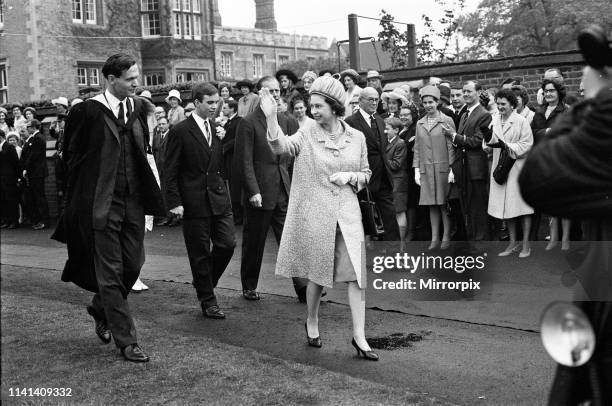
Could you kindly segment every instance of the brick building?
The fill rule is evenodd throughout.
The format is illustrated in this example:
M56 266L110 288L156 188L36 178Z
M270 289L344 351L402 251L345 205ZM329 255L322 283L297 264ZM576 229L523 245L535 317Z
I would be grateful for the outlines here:
M142 68L142 85L155 85L191 81L252 78L273 73L280 64L288 60L314 58L327 55L327 40L322 37L298 36L277 32L274 16L274 0L255 0L257 16L254 29L222 27L216 0L0 0L0 104L15 101L27 102L64 96L71 97L103 87L102 64L110 54L121 51L134 55ZM217 36L218 44L213 43L213 36Z

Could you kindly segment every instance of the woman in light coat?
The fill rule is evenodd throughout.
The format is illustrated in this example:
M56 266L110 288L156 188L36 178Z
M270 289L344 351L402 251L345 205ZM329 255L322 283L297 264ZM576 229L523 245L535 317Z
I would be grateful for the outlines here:
M369 360L378 360L378 355L372 352L365 338L365 271L361 262L361 247L364 240L364 232L357 192L364 187L371 174L367 158L367 148L364 135L341 121L344 114L345 92L340 82L330 77L320 77L315 80L310 90L310 107L316 123L299 130L294 136L287 137L278 126L275 100L265 87L260 93L261 107L267 119L269 145L275 154L287 154L295 157L292 186L287 213L276 265L276 275L308 278L307 295L308 316L305 324L308 344L314 347L322 347L318 329L318 310L323 286L332 287L334 282L348 282L348 296L353 322L353 337L352 344L360 355Z
M440 98L440 92L437 87L429 85L422 88L420 92L422 102L427 114L417 122L413 164L415 181L420 187L420 193L419 206L429 206L430 219L432 234L431 242L428 249L432 250L436 248L447 249L450 245L450 220L446 208L446 204L450 183L454 182L454 175L450 167L454 160L455 155L452 143L443 133L444 127L454 132L454 123L452 119L438 111L438 102ZM440 220L442 220L443 228L442 244L440 246Z
M514 111L518 103L516 94L511 89L502 89L496 95L495 99L500 113L493 117L491 124L492 133L490 139L487 133L483 142L483 149L488 150L493 149L493 158L490 182L490 188L488 208L488 214L502 220L506 220L509 232L509 246L498 256L507 256L521 249L519 257L524 258L530 256L529 237L531 226L531 216L534 211L522 198L519 187L518 178L526 156L533 145L533 136L529 122L521 115ZM507 148L510 157L516 160L509 173L506 182L500 186L493 178L493 172L498 163L502 148ZM523 234L522 239L522 246L517 240L517 230L516 223L519 218L522 219Z
M357 96L361 93L362 89L358 84L360 81L360 77L358 72L353 69L346 69L340 73L340 81L344 86L346 90L346 95L344 104L345 108L345 118L353 113L350 107L350 101L356 94Z

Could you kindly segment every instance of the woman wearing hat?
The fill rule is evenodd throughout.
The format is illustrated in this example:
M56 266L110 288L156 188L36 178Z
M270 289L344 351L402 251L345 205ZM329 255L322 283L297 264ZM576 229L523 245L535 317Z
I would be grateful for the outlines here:
M32 120L36 118L36 112L35 108L31 107L28 107L24 109L24 113L23 113L26 120L26 122L30 122Z
M408 101L406 97L398 90L394 90L390 92L386 92L382 93L381 98L383 101L383 103L387 105L387 116L383 118L394 117L399 118L399 114L401 107L407 105Z
M25 129L27 125L27 121L25 117L23 116L22 111L22 106L19 104L15 104L12 109L13 119L13 125L12 127L21 134Z
M4 132L5 134L9 134L10 128L7 122L6 123L6 118L8 114L8 112L4 107L0 107L0 130Z
M259 105L259 96L253 92L254 84L247 79L237 82L236 87L239 89L243 96L239 99L238 104L238 117L244 117L255 110Z
M344 86L346 90L345 103L345 117L351 115L352 111L350 107L350 101L355 94L359 94L361 92L362 88L357 85L360 81L360 77L357 71L353 69L347 69L342 71L340 75L340 81Z
M280 95L283 100L289 105L291 104L291 100L295 97L300 95L298 90L294 88L298 80L297 75L293 71L286 69L280 69L275 75L280 85Z
M427 114L417 122L414 151L413 166L415 173L415 181L420 187L419 206L429 206L431 228L432 232L431 241L428 249L432 250L436 248L447 249L450 244L450 220L445 206L449 189L449 183L454 182L454 176L450 167L454 160L454 148L451 141L444 136L443 127L450 127L454 130L454 124L452 119L438 111L438 102L440 98L440 91L436 86L428 85L420 90L421 100ZM440 220L442 220L443 228L442 244L440 246Z
M314 81L310 90L310 105L316 124L301 129L291 137L287 137L278 126L275 100L265 87L259 92L262 98L261 107L267 118L268 142L273 152L279 155L286 154L295 157L292 185L286 220L280 244L275 274L288 277L308 278L307 297L308 316L305 325L308 344L314 347L322 347L322 341L319 334L318 312L323 286L332 287L335 282L348 282L348 295L353 324L353 345L359 355L369 360L378 360L378 355L371 351L365 337L365 270L361 262L361 246L364 240L364 234L357 192L364 187L371 175L367 158L367 149L364 135L343 122L346 93L340 82L330 77L320 77Z
M306 71L302 76L302 82L303 88L301 92L300 91L301 96L304 101L304 105L306 109L306 115L312 119L312 115L310 112L309 99L310 101L310 94L309 92L313 82L318 78L317 74L313 71Z
M182 101L179 91L175 89L171 89L169 93L165 100L170 106L170 108L167 113L167 117L169 125L175 125L185 119L184 109L180 105Z

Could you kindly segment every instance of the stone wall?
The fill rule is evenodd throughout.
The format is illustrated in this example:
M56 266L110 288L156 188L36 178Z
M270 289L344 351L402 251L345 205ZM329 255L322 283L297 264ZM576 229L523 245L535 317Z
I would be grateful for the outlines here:
M382 71L385 83L403 81L409 81L423 79L431 77L438 77L453 82L462 82L475 79L482 83L485 88L494 87L499 87L504 80L510 77L520 78L522 83L529 91L531 100L535 100L535 95L541 83L545 69L559 68L563 74L568 92L578 92L581 79L581 71L584 65L582 57L578 51L562 51L549 53L500 58L459 63L423 66L407 69Z

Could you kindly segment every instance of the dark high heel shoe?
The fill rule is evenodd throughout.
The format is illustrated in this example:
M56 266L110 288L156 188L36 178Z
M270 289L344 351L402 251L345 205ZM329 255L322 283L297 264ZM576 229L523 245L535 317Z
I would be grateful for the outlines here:
M358 356L360 356L368 360L374 361L378 361L379 357L375 352L371 351L365 351L360 348L357 344L354 338L352 340L352 344L353 346L357 351Z
M308 345L313 347L320 348L322 347L322 342L320 336L315 338L312 338L308 336L308 333L307 324L305 321L305 326L307 337Z

